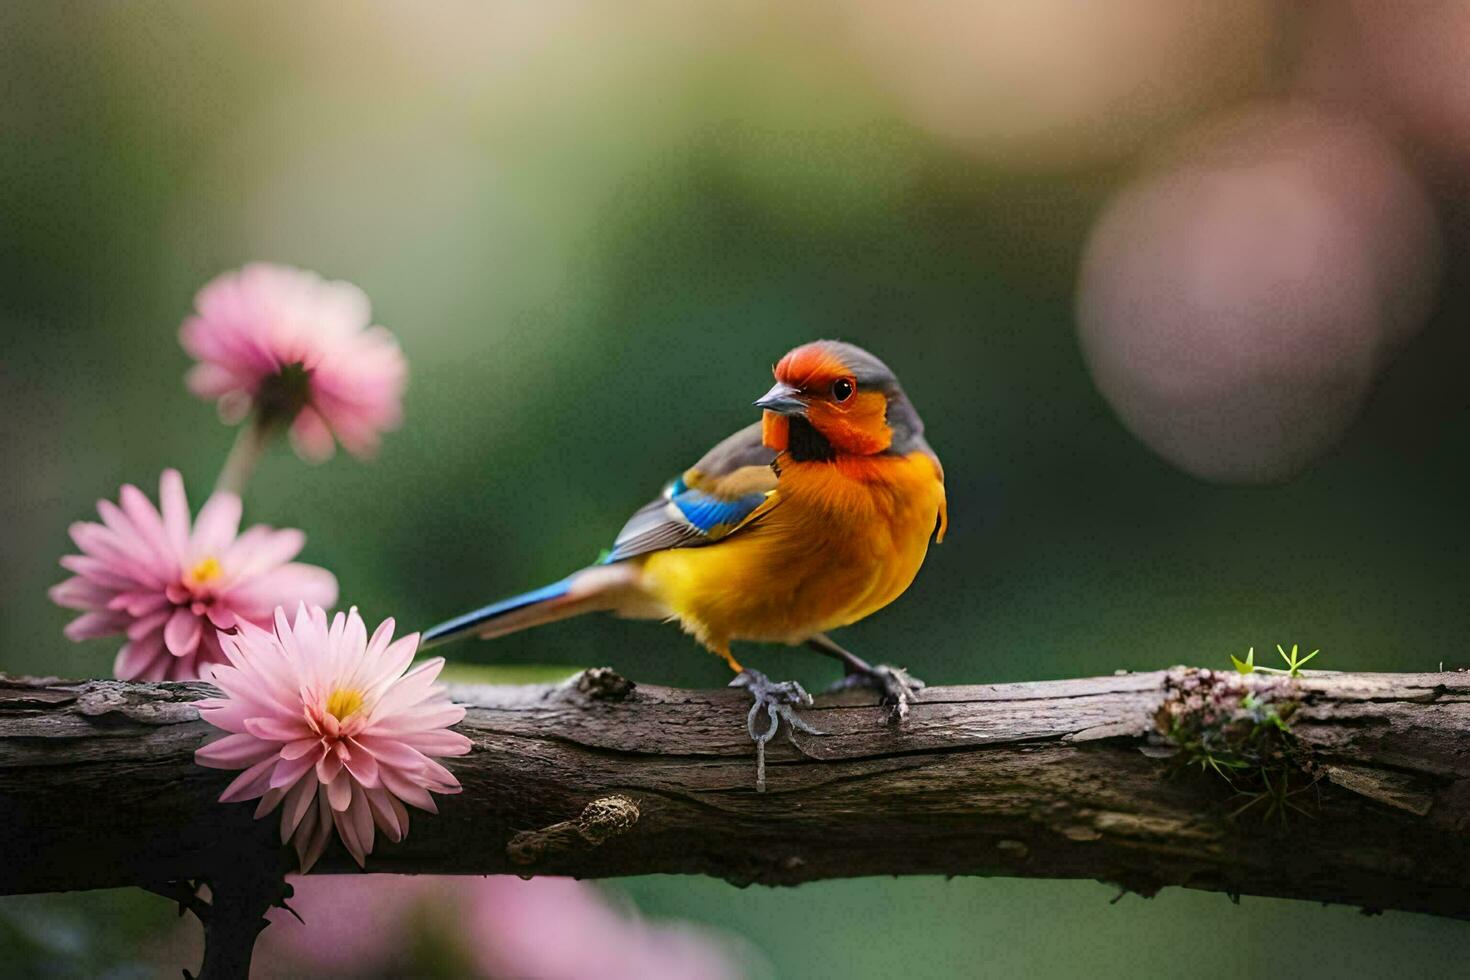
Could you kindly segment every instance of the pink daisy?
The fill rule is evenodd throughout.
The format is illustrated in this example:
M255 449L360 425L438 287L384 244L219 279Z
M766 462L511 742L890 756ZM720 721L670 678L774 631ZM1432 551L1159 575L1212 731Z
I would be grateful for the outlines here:
M392 642L394 620L386 619L369 638L356 608L329 621L322 607L301 604L292 623L282 608L275 611L273 633L245 624L237 634L221 634L228 664L214 667L209 678L225 695L198 703L203 719L231 734L196 750L196 762L212 768L245 769L220 796L223 803L258 798L257 820L283 804L280 839L293 841L304 873L321 857L333 826L360 867L374 846L374 825L395 843L408 834L409 818L404 803L437 813L430 791L447 794L460 792L458 780L430 756L459 756L471 750L468 738L447 728L464 718L465 709L449 701L442 685L434 684L445 661L436 657L407 670L419 644L417 632Z
M125 680L181 680L198 678L204 665L225 660L215 630L231 630L241 623L268 623L276 605L301 601L330 605L337 600L337 581L330 572L315 566L291 562L306 542L302 531L255 525L240 535L241 501L234 493L214 493L192 524L182 477L170 468L160 476L161 513L137 487L126 485L120 490L120 506L104 499L97 504L103 523L76 522L69 533L82 554L64 556L59 563L75 575L50 589L50 597L60 606L84 612L65 627L64 634L75 641L124 633L127 637L114 662L114 675Z
M179 335L184 349L199 362L188 372L187 385L199 397L217 400L223 417L235 423L254 410L261 425L289 424L292 444L301 457L319 462L333 454L334 438L357 457L370 456L378 446L380 432L398 426L408 367L393 336L382 326L371 326L371 307L365 294L351 283L325 280L314 273L281 265L258 263L216 277L195 296L196 314L184 321Z

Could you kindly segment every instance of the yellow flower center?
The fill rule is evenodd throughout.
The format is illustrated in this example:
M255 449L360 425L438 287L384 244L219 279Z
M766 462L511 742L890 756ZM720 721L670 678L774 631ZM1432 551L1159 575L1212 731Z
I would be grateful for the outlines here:
M222 570L219 561L214 557L208 557L197 563L189 572L188 577L193 583L199 585L206 584L220 576Z
M340 721L344 721L351 715L361 709L364 699L361 691L350 689L337 689L332 692L327 701L326 710Z

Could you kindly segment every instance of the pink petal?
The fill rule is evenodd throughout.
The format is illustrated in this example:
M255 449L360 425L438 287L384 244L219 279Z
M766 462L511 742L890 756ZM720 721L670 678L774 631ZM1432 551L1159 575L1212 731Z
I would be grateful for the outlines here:
M107 526L91 521L74 521L67 526L67 534L82 552L113 561L120 555L126 555L134 549L135 543L131 540L125 542L117 533Z
M222 394L218 400L217 407L220 420L227 425L234 425L242 423L248 416L254 404L250 395L243 391L232 391Z
M113 664L113 675L120 680L136 680L144 677L155 662L169 659L158 637L126 643L120 650Z
M427 790L392 767L380 767L380 778L383 785L396 797L408 804L432 813L437 813L437 807Z
M465 715L465 707L448 702L428 701L400 711L383 721L372 724L369 730L372 735L407 740L407 736L428 730L445 728L459 723Z
M128 617L120 613L105 610L85 613L74 619L64 627L63 633L66 638L77 641L102 637L122 632L129 622Z
M286 794L286 790L281 788L271 788L262 795L253 815L254 819L260 819L267 815L278 806Z
M133 485L124 485L121 489L119 498L122 511L128 518L139 537L147 546L153 558L168 560L174 557L160 514L149 499Z
M160 477L160 498L163 526L175 556L183 556L188 545L190 526L189 509L182 479L178 471L173 469L166 469Z
M350 654L354 660L360 660L365 651L368 637L363 621L356 607L352 606L347 615L344 632L341 639L342 649Z
M319 794L316 790L307 797L307 807L293 830L289 832L290 839L297 853L301 871L304 875L315 861L307 862L307 853L318 823L318 810L317 801ZM283 811L282 822L282 834L286 837L286 815ZM297 789L309 784L298 783ZM287 807L292 806L288 800Z
M343 761L344 765L358 783L365 788L377 787L379 780L379 767L371 754L363 751L348 752Z
M277 606L295 609L299 602L326 608L335 604L338 593L337 579L331 573L319 567L298 563L289 563L261 575L240 582L226 592L225 599L238 615L257 621L266 620Z
M281 840L284 844L300 825L303 818L311 808L317 795L319 784L312 780L300 780L288 791L282 816L281 833Z
M445 730L435 730L405 736L405 742L423 754L430 756L456 756L470 753L473 744L467 737L457 732Z
M307 755L314 749L321 748L321 741L319 737L314 736L287 743L280 748L280 754L283 759L296 759Z
M195 763L213 768L232 769L246 768L275 754L275 747L247 734L232 734L216 740L195 750Z
M196 666L196 672L202 679L205 668L224 663L223 653L220 643L218 631L206 628L203 631L200 644L195 656Z
M333 812L333 822L344 845L359 867L365 867L366 848L357 833L356 823L351 819L351 812L345 812L339 813Z
M214 364L203 363L192 366L186 375L186 385L191 392L200 397L208 399L215 399L229 392L238 382L234 374Z
M249 719L246 723L246 730L255 737L280 743L293 742L302 739L310 738L313 734L303 718L284 719L277 717L259 717Z
M276 568L294 558L305 545L305 535L297 529L274 530L258 525L244 531L221 561L233 569L237 578L247 578Z
M275 759L269 757L252 765L238 776L219 797L220 802L226 803L255 798L265 792L269 787L269 776L275 764Z
M364 749L373 754L379 763L401 769L411 771L417 771L427 759L420 752L398 739L386 738L375 734L359 736L355 741Z
M125 611L131 616L140 618L153 614L169 603L169 599L165 593L154 590L117 593L108 603L109 608Z
M315 818L309 836L304 836L300 828L292 841L296 844L303 874L309 871L322 854L330 837L333 821L332 813L324 791L316 795L317 805L311 810ZM304 818L303 827L307 824Z
M326 784L328 798L333 810L338 811L345 810L351 801L352 782L350 778L345 778L339 775L339 777Z
M365 796L371 809L376 824L390 840L396 843L402 840L406 833L407 816L400 803L382 785L365 791Z
M178 575L178 559L171 549L159 519L145 497L134 504L153 516L150 523L153 529L145 533L136 527L133 519L121 508L109 501L98 501L99 512L112 536L112 548L107 552L96 555L114 564L119 572L127 574L144 587L155 589ZM124 494L128 500L136 500L131 494Z
M171 665L177 661L164 650L160 639L158 649L161 655L151 660L143 670L131 679L139 681L150 682L166 680Z
M217 557L232 543L236 536L241 515L241 502L239 497L233 493L217 492L210 497L201 510L196 521L191 542L191 553L201 559L208 557Z
M80 610L110 608L116 593L79 576L75 576L50 588L47 593L53 602L65 608Z
M167 670L163 679L170 681L184 681L198 679L200 663L196 654L185 657L169 657L166 664Z
M301 411L291 426L289 433L293 448L299 457L309 462L319 463L331 458L334 453L335 445L332 434L325 421L316 410L309 406Z
M129 639L137 641L161 630L174 614L175 610L168 608L162 608L156 612L139 618L130 624L126 630Z
M194 654L199 644L202 628L199 619L188 610L181 608L174 611L164 630L164 642L170 653L177 657L188 657Z
M435 681L444 665L443 657L435 657L423 662L404 675L380 700L373 712L374 718L385 718L389 715L401 712L419 703L431 695Z
M372 635L367 645L366 656L380 655L389 648L396 624L393 617L388 617L381 622Z
M336 779L342 768L341 756L334 752L327 752L316 764L316 771L318 779L324 785L329 784Z
M354 832L364 855L372 853L374 842L374 825L370 807L363 788L354 783L352 787L352 799L348 809L344 815Z
M119 591L135 590L139 584L135 578L116 569L108 563L96 558L84 555L66 555L59 560L59 564L64 568L100 586Z
M293 787L299 779L312 769L314 761L308 756L292 760L281 759L277 763L270 780L271 788Z

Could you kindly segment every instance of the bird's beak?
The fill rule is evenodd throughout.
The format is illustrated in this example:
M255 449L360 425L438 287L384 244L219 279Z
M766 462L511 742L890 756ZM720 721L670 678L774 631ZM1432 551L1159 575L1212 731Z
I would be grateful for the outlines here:
M801 398L799 389L783 382L777 382L766 394L753 403L756 407L783 415L806 416L808 405Z

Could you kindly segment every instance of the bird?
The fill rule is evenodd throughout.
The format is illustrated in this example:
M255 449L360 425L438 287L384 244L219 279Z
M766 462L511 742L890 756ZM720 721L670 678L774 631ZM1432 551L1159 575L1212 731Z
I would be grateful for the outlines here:
M866 350L840 340L818 340L793 348L773 366L775 384L754 403L762 417L728 437L668 483L658 497L633 513L599 561L549 585L485 606L432 627L422 634L423 649L472 634L489 639L591 612L675 622L737 674L730 686L747 688L753 699L746 723L758 755L757 789L764 790L764 748L785 719L791 729L821 735L796 709L814 703L798 681L777 682L738 661L730 649L733 641L802 645L843 662L845 675L835 688L870 687L878 691L893 723L903 722L924 683L898 667L870 663L840 646L828 633L863 619L897 599L913 583L932 541L941 542L948 527L944 472L915 409L889 366Z

